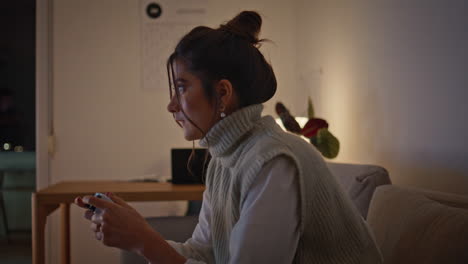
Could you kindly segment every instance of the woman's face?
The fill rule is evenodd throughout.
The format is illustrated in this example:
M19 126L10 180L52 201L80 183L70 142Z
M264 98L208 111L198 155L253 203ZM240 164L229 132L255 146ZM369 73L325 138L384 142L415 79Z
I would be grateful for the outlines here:
M168 111L173 114L176 121L184 130L184 136L186 140L197 140L203 138L203 133L188 120L187 117L195 123L205 134L213 126L216 121L214 117L214 104L207 99L200 79L193 74L189 72L185 64L179 60L175 60L173 64L175 91L172 91L172 96L167 107ZM182 110L186 113L186 117L182 111Z

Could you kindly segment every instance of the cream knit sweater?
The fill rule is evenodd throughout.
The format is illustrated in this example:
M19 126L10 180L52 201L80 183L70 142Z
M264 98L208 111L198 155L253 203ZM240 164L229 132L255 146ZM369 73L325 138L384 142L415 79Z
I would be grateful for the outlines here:
M313 146L295 135L282 131L271 116L261 117L262 105L254 105L241 109L217 123L200 142L200 145L208 148L212 157L207 172L206 183L212 207L211 222L212 248L199 248L191 243L190 239L184 244L170 243L178 252L190 252L180 247L190 247L192 252L197 250L202 251L187 257L209 262L212 258L217 263L229 263L229 249L230 234L240 216L246 196L253 181L265 163L280 155L284 155L292 160L297 167L300 196L300 229L301 235L293 263L381 263L381 256L363 220L328 169L320 154ZM282 210L273 204L271 210ZM199 257L210 255L208 259L199 259ZM265 219L265 221L274 221L274 219Z

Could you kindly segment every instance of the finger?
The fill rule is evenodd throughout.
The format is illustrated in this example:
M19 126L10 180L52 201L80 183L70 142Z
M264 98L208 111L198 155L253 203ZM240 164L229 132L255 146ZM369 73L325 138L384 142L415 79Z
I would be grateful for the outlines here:
M123 207L128 208L132 208L127 202L118 196L112 193L107 193L108 197L112 200L117 204Z
M102 224L103 220L102 214L96 214L94 212L91 218L91 221L94 223L98 224Z
M104 234L102 235L106 235L109 231L110 226L108 224L102 223L99 228L101 228L98 230Z
M104 245L109 246L113 246L112 237L112 231L111 231L109 226L107 225L102 225L100 230L101 230L100 232L102 236L101 235L101 240Z
M84 216L87 220L91 220L92 216L93 216L94 212L90 210L86 210L88 211L85 211L85 215Z
M108 209L117 207L117 204L92 196L84 196L82 199L84 203L95 206L96 207L102 209Z
M82 197L76 197L74 201L75 204L80 207L84 208L88 208L86 203L84 203Z
M101 224L97 224L93 222L91 225L91 230L94 232L100 232L101 230Z
M100 241L101 241L103 237L103 233L101 232L96 232L95 235L96 239Z

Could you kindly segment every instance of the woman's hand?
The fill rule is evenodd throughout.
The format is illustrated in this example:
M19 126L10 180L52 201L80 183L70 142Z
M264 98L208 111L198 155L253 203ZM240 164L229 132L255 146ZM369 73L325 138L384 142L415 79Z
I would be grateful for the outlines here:
M130 251L136 251L142 248L144 239L150 234L156 233L141 215L133 208L120 198L112 194L108 194L109 197L114 203L103 200L94 196L76 197L75 202L78 206L86 208L86 203L102 209L102 214L95 214L88 209L85 213L85 218L92 221L91 228L98 240L101 240L104 245L119 248ZM162 241L163 238L159 236Z
M143 256L149 261L160 263L185 263L185 258L177 253L165 240L159 233L154 230L138 212L119 197L110 193L105 193L114 203L93 196L75 197L75 204L83 208L88 208L87 204L92 205L103 210L101 214L96 214L90 210L85 211L85 218L91 221L91 229L95 234L96 239L101 240L104 245L118 248L134 252Z

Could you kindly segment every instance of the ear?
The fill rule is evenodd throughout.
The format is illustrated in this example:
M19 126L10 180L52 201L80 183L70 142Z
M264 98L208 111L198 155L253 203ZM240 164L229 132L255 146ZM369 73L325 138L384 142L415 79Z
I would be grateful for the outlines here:
M238 106L238 100L235 92L231 82L229 80L225 79L221 79L217 84L216 86L216 90L220 106L220 111L226 111L230 113L236 110Z

